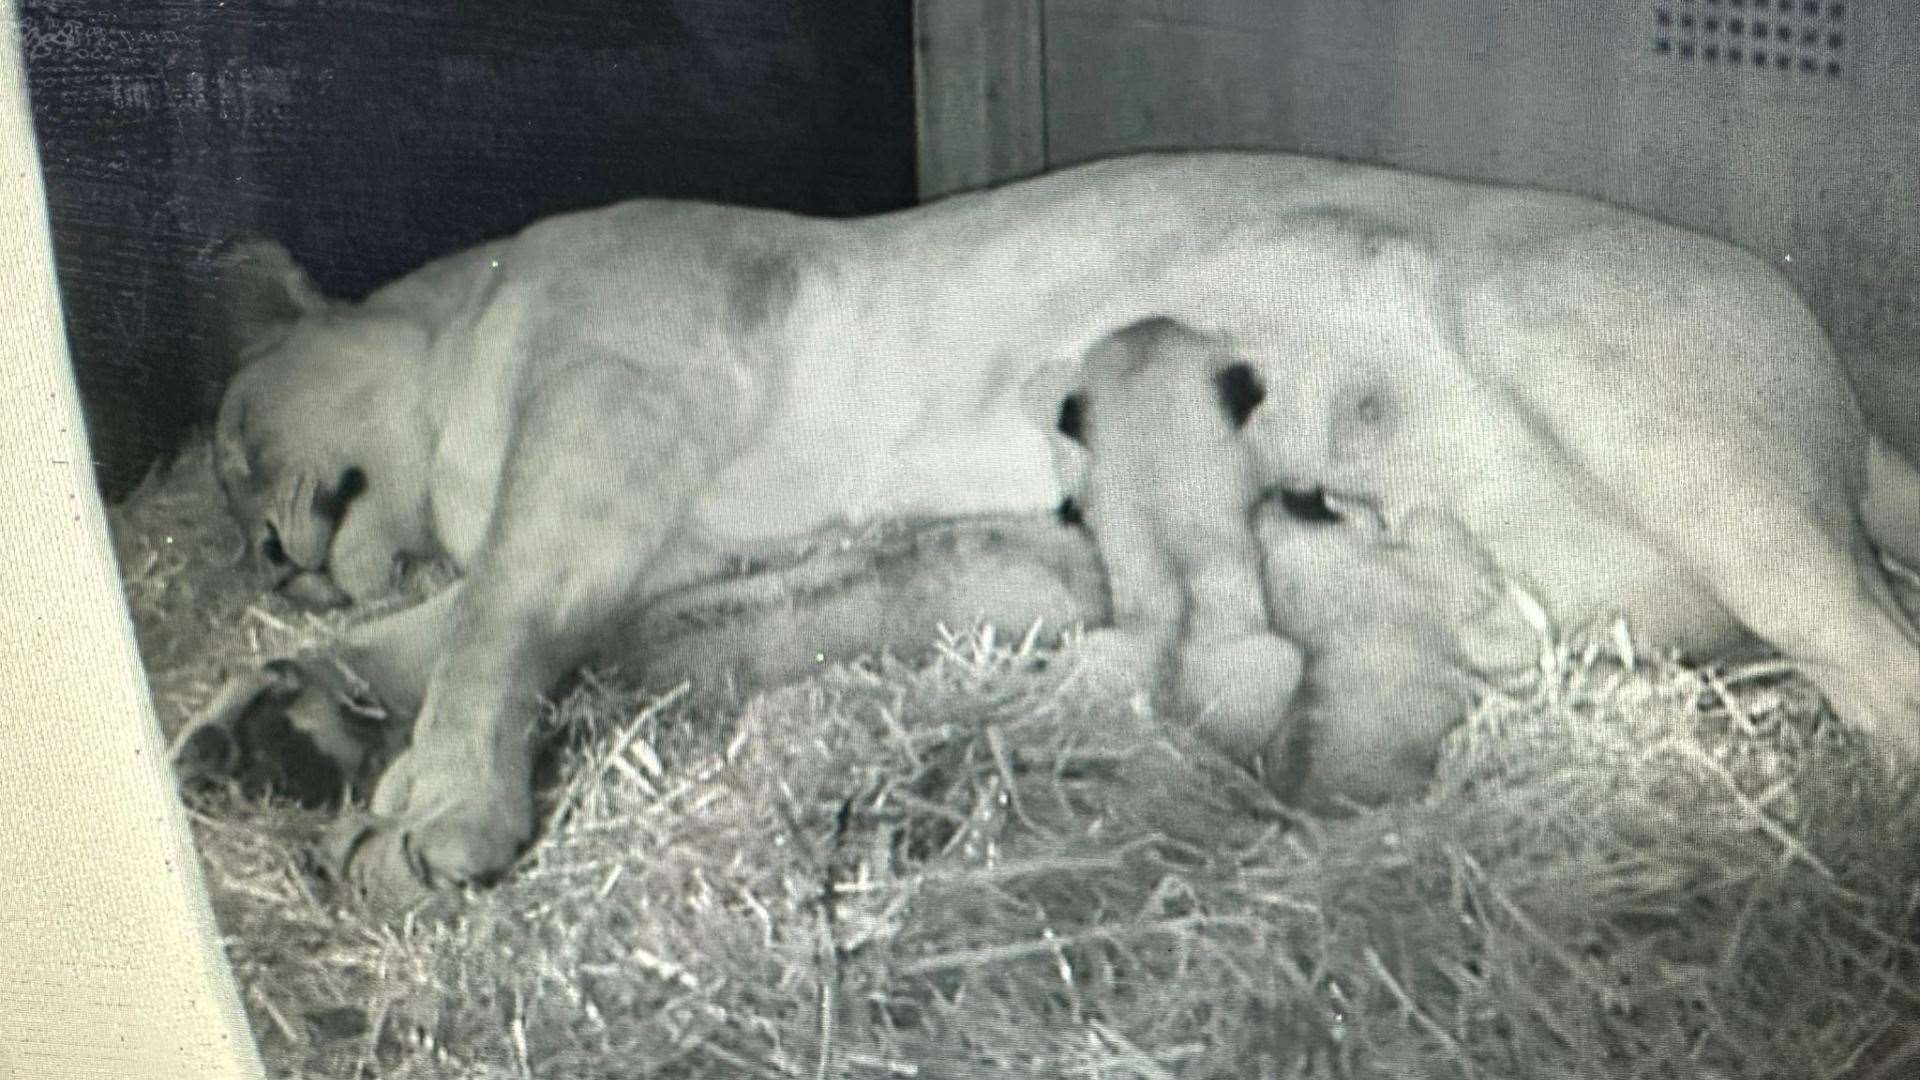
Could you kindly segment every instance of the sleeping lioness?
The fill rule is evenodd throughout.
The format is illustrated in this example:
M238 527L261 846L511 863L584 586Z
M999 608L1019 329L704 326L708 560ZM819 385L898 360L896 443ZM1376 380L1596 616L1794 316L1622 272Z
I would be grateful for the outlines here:
M363 882L400 887L484 880L508 867L531 833L528 730L538 696L648 601L875 520L1045 511L1070 493L1055 462L1077 453L1056 428L1090 346L1142 318L1165 315L1223 343L1251 369L1265 393L1243 428L1257 472L1289 490L1339 492L1392 524L1439 512L1566 623L1624 609L1644 637L1703 652L1753 633L1797 660L1842 718L1872 733L1896 760L1920 753L1920 634L1892 602L1868 538L1910 561L1920 555L1920 475L1866 433L1845 375L1810 311L1777 272L1735 247L1586 199L1291 156L1223 153L1118 158L867 220L835 221L692 203L641 201L541 221L517 235L439 260L352 305L323 298L283 254L256 247L237 325L244 360L220 410L217 468L262 560L291 585L359 598L381 591L396 553L448 555L465 579L426 608L400 617L428 674L411 745L382 778L352 860Z
M1319 493L1269 493L1252 475L1239 431L1254 405L1247 368L1213 342L1167 319L1128 326L1095 346L1070 437L1091 449L1078 507L1093 535L1055 514L889 523L857 539L741 571L651 601L607 633L598 652L642 683L746 691L783 683L832 662L884 652L908 658L927 651L943 629L977 623L1018 631L1113 623L1077 647L1072 658L1114 690L1156 683L1155 671L1172 669L1177 690L1162 704L1232 758L1263 773L1276 796L1319 806L1372 803L1413 793L1427 781L1443 735L1464 717L1480 675L1526 664L1538 644L1469 536L1438 517L1406 536L1389 535L1361 509L1341 518ZM230 685L182 738L176 765L189 783L204 774L326 805L403 745L438 643L409 617L389 617L351 628L323 653L274 662Z

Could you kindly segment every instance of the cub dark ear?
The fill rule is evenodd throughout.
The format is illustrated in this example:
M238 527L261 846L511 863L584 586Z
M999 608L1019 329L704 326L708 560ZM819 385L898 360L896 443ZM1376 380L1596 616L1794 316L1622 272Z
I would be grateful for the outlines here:
M283 245L265 239L247 239L232 244L215 258L214 321L222 332L230 356L240 365L278 344L301 317L323 310L328 302Z
M1058 432L1074 442L1084 446L1086 442L1085 431L1086 404L1084 394L1075 393L1067 396L1061 400L1055 426Z
M1253 411L1264 401L1266 391L1257 374L1248 364L1236 362L1220 369L1214 376L1214 384L1221 404L1236 429L1244 427Z

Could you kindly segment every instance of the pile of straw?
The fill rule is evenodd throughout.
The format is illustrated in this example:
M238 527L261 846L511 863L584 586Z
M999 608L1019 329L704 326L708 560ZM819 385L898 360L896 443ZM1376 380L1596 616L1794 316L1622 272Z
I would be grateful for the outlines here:
M1545 647L1537 688L1523 698L1494 697L1451 739L1432 789L1420 802L1321 821L1296 816L1172 727L1070 675L1058 657L975 632L936 643L928 663L864 662L725 706L590 675L548 717L557 747L539 844L501 887L440 897L395 926L374 917L309 870L303 852L326 822L318 815L224 793L195 798L191 810L213 902L264 1053L277 1075L308 1077L977 1077L1886 1078L1920 1073L1920 818L1911 784L1892 780L1779 664L1708 673L1651 655L1610 630ZM224 674L337 630L260 598L235 568L239 545L198 455L113 512L127 591L164 724L174 725L209 698Z

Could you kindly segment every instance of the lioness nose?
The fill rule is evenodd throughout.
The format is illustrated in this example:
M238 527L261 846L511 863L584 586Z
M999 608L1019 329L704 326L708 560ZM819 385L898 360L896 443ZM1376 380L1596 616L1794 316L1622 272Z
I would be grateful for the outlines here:
M292 601L308 609L323 610L346 606L351 603L351 598L323 571L300 570L288 575L278 586L278 591Z

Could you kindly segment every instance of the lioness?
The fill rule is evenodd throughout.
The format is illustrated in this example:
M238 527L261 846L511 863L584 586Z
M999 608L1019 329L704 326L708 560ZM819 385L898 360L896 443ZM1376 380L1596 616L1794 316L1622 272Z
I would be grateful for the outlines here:
M1412 793L1426 782L1444 734L1465 715L1479 675L1526 664L1538 643L1470 537L1435 515L1411 536L1390 536L1360 507L1341 517L1313 493L1269 493L1252 475L1240 429L1258 400L1249 369L1213 342L1167 319L1127 326L1093 348L1078 421L1064 432L1091 450L1079 507L1094 536L1053 514L889 523L858 539L702 584L649 602L605 637L598 651L646 684L749 690L789 681L831 659L925 653L942 628L977 622L1011 629L1114 623L1078 646L1073 658L1107 687L1157 689L1159 671L1171 668L1179 689L1165 701L1227 755L1261 772L1281 798L1322 807L1372 803ZM438 641L413 633L410 619L390 617L355 626L323 652L275 662L230 685L181 737L175 763L185 783L209 776L323 805L376 770L406 739Z
M244 359L219 416L217 468L263 559L292 584L320 575L354 598L379 592L395 552L448 554L465 580L403 620L431 667L411 746L385 774L354 862L370 885L486 880L508 866L531 833L528 727L539 693L593 652L624 613L725 570L870 521L933 515L1044 511L1069 494L1053 461L1076 453L1055 428L1090 346L1137 320L1163 314L1228 345L1265 390L1244 429L1259 473L1294 491L1334 491L1395 524L1429 510L1457 522L1498 566L1569 623L1617 607L1649 638L1704 652L1751 631L1798 660L1840 714L1907 758L1920 751L1920 635L1893 602L1867 540L1920 559L1920 475L1866 433L1844 373L1814 318L1780 274L1738 248L1587 199L1279 154L1214 153L1117 158L868 220L832 221L695 203L640 201L556 218L434 263L353 304L324 299L286 258L257 248L238 330Z

